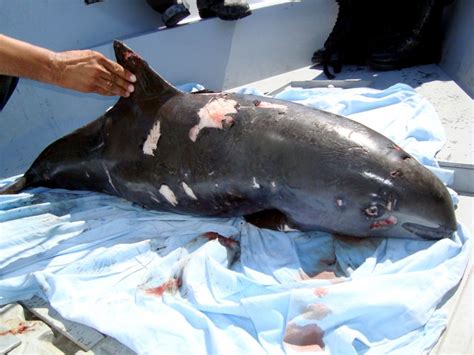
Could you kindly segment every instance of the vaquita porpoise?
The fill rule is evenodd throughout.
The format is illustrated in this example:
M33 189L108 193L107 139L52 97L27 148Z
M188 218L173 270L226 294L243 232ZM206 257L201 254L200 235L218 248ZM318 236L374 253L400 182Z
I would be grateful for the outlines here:
M137 75L136 91L128 98L122 98L101 117L53 143L42 152L22 178L3 189L2 193L15 193L27 187L41 186L102 192L125 198L146 208L200 216L254 216L271 211L284 216L286 225L299 230L319 230L356 237L386 237L439 239L450 236L457 226L452 201L444 184L419 162L386 137L347 118L298 104L265 97L227 93L183 93L155 73L145 61L121 42L115 41L114 48L118 63Z

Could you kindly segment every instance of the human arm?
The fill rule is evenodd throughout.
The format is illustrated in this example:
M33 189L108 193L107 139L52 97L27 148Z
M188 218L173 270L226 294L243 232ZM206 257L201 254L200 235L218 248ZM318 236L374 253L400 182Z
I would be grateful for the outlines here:
M90 50L77 50L61 52L56 52L5 36L0 34L0 74L27 78L86 93L94 93L111 96L116 95L127 97L135 90L133 84L136 80L134 75L118 64L108 59L100 53Z

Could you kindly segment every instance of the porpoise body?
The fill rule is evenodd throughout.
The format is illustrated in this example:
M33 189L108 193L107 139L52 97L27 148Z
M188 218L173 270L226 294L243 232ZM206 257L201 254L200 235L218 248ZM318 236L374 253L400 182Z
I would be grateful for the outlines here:
M144 60L119 41L114 44L117 61L137 76L136 91L128 98L122 98L101 117L53 143L42 152L21 180L2 191L8 194L32 186L98 191L122 197L147 208L184 214L204 216L245 216L274 211L284 216L289 226L301 230L320 230L357 237L389 237L438 239L450 236L457 227L451 197L443 183L415 159L386 137L361 124L340 116L294 103L263 97L225 93L207 93L189 94L181 92L155 73Z

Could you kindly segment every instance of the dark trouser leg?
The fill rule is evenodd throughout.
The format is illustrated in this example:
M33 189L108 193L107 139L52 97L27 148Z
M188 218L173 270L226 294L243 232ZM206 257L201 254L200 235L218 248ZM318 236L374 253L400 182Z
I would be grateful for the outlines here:
M389 70L398 69L415 65L432 63L439 61L441 52L441 33L440 28L444 6L447 4L447 0L420 0L413 3L419 6L415 9L408 9L405 11L416 11L417 15L412 27L407 30L404 35L394 42L372 53L369 59L369 64L373 69L380 70Z
M339 6L338 15L335 24L324 45L324 47L316 51L313 55L312 62L316 64L322 64L324 67L324 72L328 78L332 79L335 76L329 71L329 67L332 67L335 73L340 73L343 63L353 63L362 64L365 60L367 56L367 47L366 34L368 14L368 8L370 8L370 1L364 0L354 1L356 0L336 0Z

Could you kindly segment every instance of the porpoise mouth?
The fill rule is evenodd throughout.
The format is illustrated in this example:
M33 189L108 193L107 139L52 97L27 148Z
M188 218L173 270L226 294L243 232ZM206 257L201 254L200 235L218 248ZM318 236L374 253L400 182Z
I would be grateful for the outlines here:
M436 240L451 236L455 229L445 226L433 227L429 227L414 223L403 223L403 228L420 237L424 239L432 240Z

